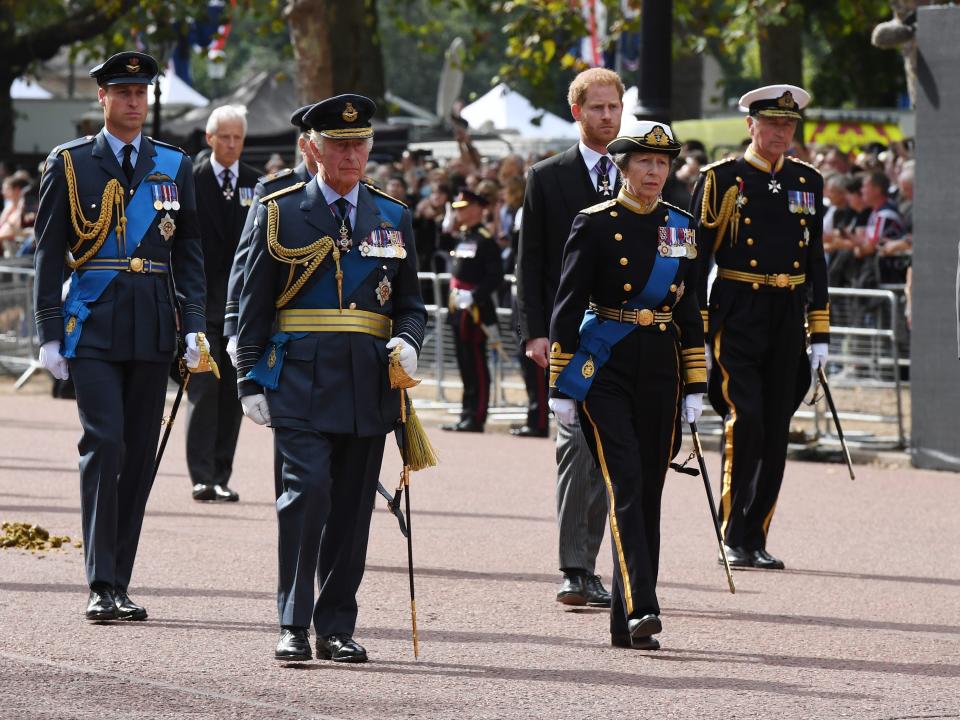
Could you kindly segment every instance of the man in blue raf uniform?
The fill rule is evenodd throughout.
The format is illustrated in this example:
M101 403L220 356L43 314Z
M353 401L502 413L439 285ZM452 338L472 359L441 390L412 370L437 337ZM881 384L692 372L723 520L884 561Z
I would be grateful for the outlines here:
M385 440L400 416L400 393L390 389L387 371L389 349L399 346L401 364L408 374L414 374L423 338L426 315L419 288L410 214L405 205L360 183L372 144L374 103L363 96L347 94L316 103L304 116L319 165L317 177L260 198L240 299L237 359L240 395L245 414L259 424L271 424L283 461L283 493L278 500L279 548L278 610L281 634L274 656L283 661L310 660L309 627L312 621L317 634L317 656L339 662L366 662L366 650L353 639L357 614L356 595L364 570L368 533ZM314 572L320 576L319 596L314 604Z
M797 86L774 85L752 91L741 97L740 108L748 112L747 123L752 141L742 157L704 166L692 200L702 272L698 292L701 310L714 361L709 382L710 403L724 419L720 518L730 565L782 570L784 563L766 552L767 538L784 472L790 420L809 386L811 374L826 363L829 338L829 309L826 265L822 245L823 181L817 169L785 155L810 95ZM712 256L718 269L708 302L705 277ZM807 363L805 320L810 334L810 355Z
M186 335L188 365L197 365L200 358L197 334L204 330L204 278L191 161L182 151L141 134L147 111L147 87L158 74L154 58L134 51L117 54L89 72L99 84L98 96L106 126L97 136L77 139L55 148L45 163L36 223L36 322L41 343L40 362L57 378L73 377L83 434L79 444L82 512L86 573L90 594L86 617L91 620L143 620L148 614L127 595L153 471L170 364L177 350L174 290L182 297L182 330ZM65 302L61 301L61 286L68 275L71 281Z
M487 340L489 336L492 343L500 343L494 295L503 281L503 270L499 248L490 233L482 224L483 209L488 204L483 197L468 190L462 190L452 204L459 229L456 238L457 244L451 252L453 259L452 276L450 286L449 319L453 327L457 361L463 385L461 417L459 423L443 426L444 430L463 432L483 432L489 402L490 374L487 362Z
M313 104L300 107L291 117L291 124L300 131L298 138L298 148L303 158L302 162L292 169L288 168L265 176L260 177L254 189L252 201L239 239L229 277L224 322L224 336L228 338L227 352L236 368L237 326L239 315L239 300L243 284L243 278L246 261L253 233L259 199L265 195L273 193L300 182L309 182L317 173L317 164L310 146L309 134L310 128L303 124L303 117ZM276 498L282 494L282 457L275 446L274 450L275 464L274 486Z

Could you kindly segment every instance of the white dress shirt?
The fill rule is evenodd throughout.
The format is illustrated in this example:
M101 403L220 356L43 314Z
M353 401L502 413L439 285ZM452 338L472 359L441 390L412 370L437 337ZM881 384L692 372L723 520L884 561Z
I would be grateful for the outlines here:
M609 154L601 154L586 146L581 139L578 146L580 153L588 169L593 187L598 188L599 173L597 168L597 164L601 157L607 157L609 162L608 173L609 184L612 194L615 187L618 169L615 167Z
M339 219L339 211L335 203L342 197L346 199L349 205L349 209L348 214L351 228L356 228L356 218L359 189L359 183L354 186L346 195L342 196L324 182L319 174L316 174L315 180L328 206L334 214L335 217Z
M231 187L234 191L237 186L239 167L239 160L235 161L231 166L227 167L220 164L212 154L210 160L218 184L222 189L223 183L223 174L225 170L230 170L231 175L230 182Z
M109 146L122 169L123 161L123 148L128 144L133 145L133 149L130 160L133 167L136 167L142 136L140 132L129 144L113 135L104 128L104 134Z

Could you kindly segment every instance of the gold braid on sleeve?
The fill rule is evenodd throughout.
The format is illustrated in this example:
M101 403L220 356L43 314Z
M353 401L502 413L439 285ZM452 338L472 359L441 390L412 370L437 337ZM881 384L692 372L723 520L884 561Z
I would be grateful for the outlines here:
M717 192L715 172L710 169L705 177L700 222L703 227L717 230L713 253L720 247L728 227L730 227L731 245L735 245L738 237L739 218L740 212L737 202L738 188L734 185L727 189L722 198L718 212L716 203Z
M94 221L88 220L83 213L77 189L77 183L72 158L69 151L65 150L62 154L67 185L71 220L74 232L77 239L76 243L70 243L70 254L67 258L68 265L75 271L100 250L111 229L111 218L116 207L117 221L116 226L118 245L121 249L119 257L125 255L125 232L127 220L125 216L124 191L119 181L114 178L109 181L103 191L99 217ZM84 242L94 241L88 250L81 255L80 251Z
M267 203L267 241L268 251L275 260L289 266L289 272L284 290L274 304L279 309L287 305L309 279L332 250L335 264L339 303L342 310L342 272L340 266L340 253L331 236L325 236L308 245L297 248L285 248L278 240L280 212L276 201L272 200ZM294 280L296 266L305 266L303 272Z

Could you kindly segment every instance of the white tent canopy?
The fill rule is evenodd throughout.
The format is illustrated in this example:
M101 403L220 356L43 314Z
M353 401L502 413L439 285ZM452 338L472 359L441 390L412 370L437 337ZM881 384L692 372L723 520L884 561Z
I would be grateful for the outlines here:
M621 133L628 126L633 125L636 121L635 112L639 105L639 92L637 86L632 86L626 90L622 99L623 106L623 110L621 122Z
M171 63L160 77L159 81L161 96L161 104L166 105L177 105L195 107L206 107L210 101L177 76ZM148 101L152 105L154 101L154 94L151 90L148 94Z
M471 104L463 108L460 115L476 130L486 130L515 131L522 137L545 138L576 138L579 134L575 123L566 121L555 114L535 108L528 99L501 83Z
M53 94L35 82L28 82L20 78L15 78L11 86L10 95L11 99L49 99L53 98Z

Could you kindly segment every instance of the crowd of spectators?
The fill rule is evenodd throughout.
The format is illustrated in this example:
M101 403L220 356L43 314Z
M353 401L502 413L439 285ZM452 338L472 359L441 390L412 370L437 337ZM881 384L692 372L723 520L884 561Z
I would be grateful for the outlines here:
M33 243L33 229L38 201L38 183L27 171L21 170L8 174L6 167L0 163L0 184L2 184L2 210L0 210L0 258L9 258L32 253Z

